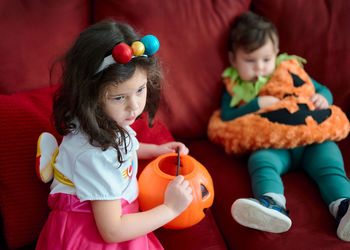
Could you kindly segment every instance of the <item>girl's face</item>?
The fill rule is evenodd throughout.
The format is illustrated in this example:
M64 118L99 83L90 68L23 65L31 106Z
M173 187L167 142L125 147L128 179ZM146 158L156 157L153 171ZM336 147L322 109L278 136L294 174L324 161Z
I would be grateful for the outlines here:
M104 108L105 113L119 125L119 126L124 127L132 124L135 120L143 111L145 107L147 95L147 75L145 71L140 69L136 68L134 75L132 77L125 81L116 85L112 84L108 87L107 92Z
M242 48L238 48L234 56L231 52L229 55L230 62L232 66L236 68L239 74L241 79L244 81L257 82L259 75L264 77L269 75L273 73L275 69L275 65L276 57L278 53L278 50L269 38L268 41L261 47L250 53L246 53Z

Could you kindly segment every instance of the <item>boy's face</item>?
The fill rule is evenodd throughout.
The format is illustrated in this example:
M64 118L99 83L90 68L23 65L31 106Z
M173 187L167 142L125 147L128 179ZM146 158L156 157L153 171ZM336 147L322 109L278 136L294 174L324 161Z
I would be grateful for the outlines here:
M242 48L238 48L234 56L230 51L229 55L229 59L232 66L236 68L239 74L241 79L244 81L256 82L259 76L267 76L274 72L275 68L275 64L277 53L278 55L278 50L274 44L272 43L271 39L267 39L269 40L261 47L250 53L246 53Z
M107 92L104 108L105 113L119 125L119 126L124 127L132 124L135 120L143 111L145 107L147 96L147 75L145 71L137 68L133 76L127 80L123 82L116 85L112 84L108 87Z

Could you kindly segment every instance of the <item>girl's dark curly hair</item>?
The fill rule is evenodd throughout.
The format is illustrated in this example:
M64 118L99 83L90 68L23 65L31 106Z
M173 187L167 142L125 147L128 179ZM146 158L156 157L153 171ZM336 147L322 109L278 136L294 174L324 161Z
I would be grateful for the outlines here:
M116 63L109 66L100 72L96 73L100 65L105 57L111 54L113 47L117 44L123 42L130 45L132 42L141 39L138 35L129 25L112 21L104 21L91 26L80 34L74 45L70 48L63 60L63 65L62 84L54 94L53 115L56 129L60 135L66 135L76 129L75 119L79 120L80 128L88 136L90 145L101 147L103 151L110 147L114 147L118 153L118 161L123 162L120 150L120 146L124 146L126 151L126 137L129 136L126 130L121 127L113 120L108 117L104 111L103 107L107 89L110 84L117 84L123 82L132 77L137 68L147 71L147 99L145 109L148 112L149 126L152 126L160 98L161 69L157 59L152 56L144 57L142 56L133 58L129 63L123 64Z
M229 37L228 46L228 50L232 52L234 56L238 48L242 48L247 54L254 51L262 46L266 43L267 39L271 39L273 44L277 49L279 46L279 42L278 33L277 29L273 23L266 18L258 15L250 11L248 11L238 16L235 20L231 28Z

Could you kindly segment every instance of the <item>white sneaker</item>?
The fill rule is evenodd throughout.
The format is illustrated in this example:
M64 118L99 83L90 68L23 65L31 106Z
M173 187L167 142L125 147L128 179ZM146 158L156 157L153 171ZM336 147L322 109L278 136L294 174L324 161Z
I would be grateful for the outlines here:
M348 209L349 207L350 199L344 199L340 204L338 208L338 210L336 218L338 221L337 236L341 239L345 241L350 241L350 209Z
M231 212L234 219L240 224L247 227L259 230L275 233L280 233L288 231L290 229L292 222L288 216L288 212L281 206L276 203L271 197L267 196L262 196L258 199L237 199L233 204L231 208Z

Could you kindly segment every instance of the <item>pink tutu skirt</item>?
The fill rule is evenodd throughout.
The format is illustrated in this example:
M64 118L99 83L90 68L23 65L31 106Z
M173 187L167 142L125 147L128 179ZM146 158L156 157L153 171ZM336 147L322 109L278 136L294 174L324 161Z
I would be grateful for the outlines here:
M129 249L134 250L143 249L164 249L153 233L151 233L135 239L119 243L107 243L103 241L97 229L89 201L80 202L77 196L60 193L49 196L49 206L52 210L50 213L45 225L40 234L36 248L38 250L73 250L77 249L88 250L124 250ZM137 200L129 204L126 200L122 200L122 212L123 214L140 212Z

